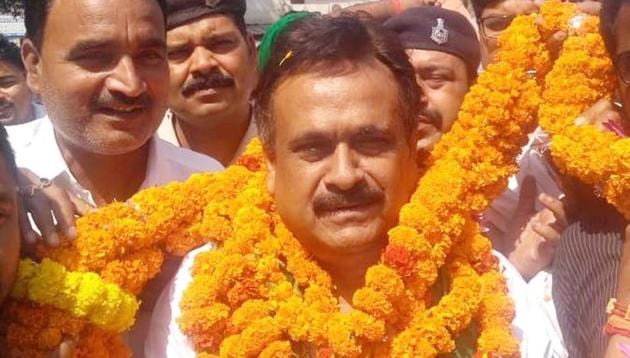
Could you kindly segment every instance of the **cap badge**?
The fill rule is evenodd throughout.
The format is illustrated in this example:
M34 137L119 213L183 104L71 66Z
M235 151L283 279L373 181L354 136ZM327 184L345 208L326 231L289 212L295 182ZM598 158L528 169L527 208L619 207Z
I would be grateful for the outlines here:
M433 41L439 45L441 45L448 42L448 30L446 29L444 19L440 18L437 18L437 25L434 27L432 27L432 31L431 38Z

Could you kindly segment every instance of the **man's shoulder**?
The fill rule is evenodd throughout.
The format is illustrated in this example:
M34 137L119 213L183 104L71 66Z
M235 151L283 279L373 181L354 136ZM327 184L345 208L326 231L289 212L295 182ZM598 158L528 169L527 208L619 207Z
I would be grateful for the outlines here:
M155 145L159 159L166 160L188 167L194 172L198 172L219 171L224 169L223 165L215 159L209 156L184 148L176 146L160 138L154 137Z

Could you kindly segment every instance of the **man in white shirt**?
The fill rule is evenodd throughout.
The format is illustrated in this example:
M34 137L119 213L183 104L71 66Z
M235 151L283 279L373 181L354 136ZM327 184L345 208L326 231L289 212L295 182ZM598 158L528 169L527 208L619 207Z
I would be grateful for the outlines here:
M398 212L413 190L418 173L415 156L416 128L420 102L418 88L409 82L413 72L402 49L389 48L389 42L378 36L379 49L360 44L368 40L351 35L359 33L357 24L347 19L312 19L298 20L278 36L278 43L261 77L262 89L257 96L257 119L269 167L267 187L274 198L277 211L286 226L320 265L329 272L337 288L341 310L348 310L354 290L361 286L366 268L379 260L388 232L398 221ZM188 254L174 279L159 298L152 319L152 329L144 347L148 358L181 357L195 357L192 341L182 332L176 320L181 316L180 301L191 280L191 268L196 255L215 248L211 243ZM528 310L527 297L515 295L517 310ZM506 268L503 273L509 281L520 279L520 273ZM519 331L533 327L515 327Z
M211 158L173 146L153 136L166 110L168 78L165 37L165 3L161 0L69 0L27 2L25 8L27 35L22 48L28 83L32 91L40 95L49 115L32 146L17 153L19 166L26 168L45 181L53 181L67 191L69 197L77 196L97 207L114 201L124 201L143 188L185 179L194 172L221 170L222 166ZM141 297L144 302L135 327L127 338L137 356L141 356L143 338L156 295L178 265L178 260L166 261L162 274L151 282ZM57 241L54 224L50 218L44 233ZM65 207L60 212L67 215L73 209ZM33 195L45 195L40 189Z
M226 167L244 151L245 146L256 134L256 128L251 116L250 96L257 83L256 49L253 37L247 33L244 18L247 3L243 0L222 0L209 2L204 0L167 0L168 7L167 22L167 52L170 75L170 84L168 95L170 108L158 131L159 137L177 146L190 149L217 159Z

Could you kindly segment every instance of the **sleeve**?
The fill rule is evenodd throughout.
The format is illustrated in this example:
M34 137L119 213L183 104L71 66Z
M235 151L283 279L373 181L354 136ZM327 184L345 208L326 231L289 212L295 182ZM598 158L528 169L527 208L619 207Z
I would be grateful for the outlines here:
M145 358L165 358L169 357L188 358L192 358L196 357L193 345L180 329L177 323L177 319L181 313L179 305L184 292L192 280L191 270L195 257L200 253L213 249L213 245L209 244L190 252L184 259L176 275L166 287L159 297L154 309L151 319L150 329L145 344Z
M541 271L527 283L516 269L501 253L494 251L493 254L499 259L499 268L505 279L509 294L514 303L515 315L512 325L513 331L520 342L520 350L522 358L564 358L568 357L560 329L552 295L552 274L546 271Z

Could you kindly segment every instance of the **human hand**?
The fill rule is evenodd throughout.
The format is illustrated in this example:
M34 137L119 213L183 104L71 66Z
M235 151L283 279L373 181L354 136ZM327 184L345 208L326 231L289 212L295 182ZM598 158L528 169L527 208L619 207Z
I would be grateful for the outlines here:
M564 205L560 200L545 194L541 194L536 198L536 185L532 177L528 177L523 181L519 195L519 201L512 222L511 230L507 234L509 238L514 240L513 250L506 256L521 274L524 279L528 280L535 276L538 272L549 266L553 260L556 245L560 238L562 231L567 227L567 222ZM535 212L535 205L536 199L540 201L544 207L541 211Z
M607 99L602 99L596 103L577 118L575 119L575 123L577 126L584 125L592 125L603 131L607 131L612 132L622 137L627 137L627 132L620 113L615 108L611 101Z
M18 173L19 199L19 217L21 232L26 244L33 244L41 240L51 246L57 246L60 242L58 234L60 232L69 239L73 239L77 235L74 227L75 217L83 215L92 209L90 205L71 195L54 180L50 181L41 179L31 171L21 168ZM38 228L41 235L36 231L28 217L30 212L34 225Z

